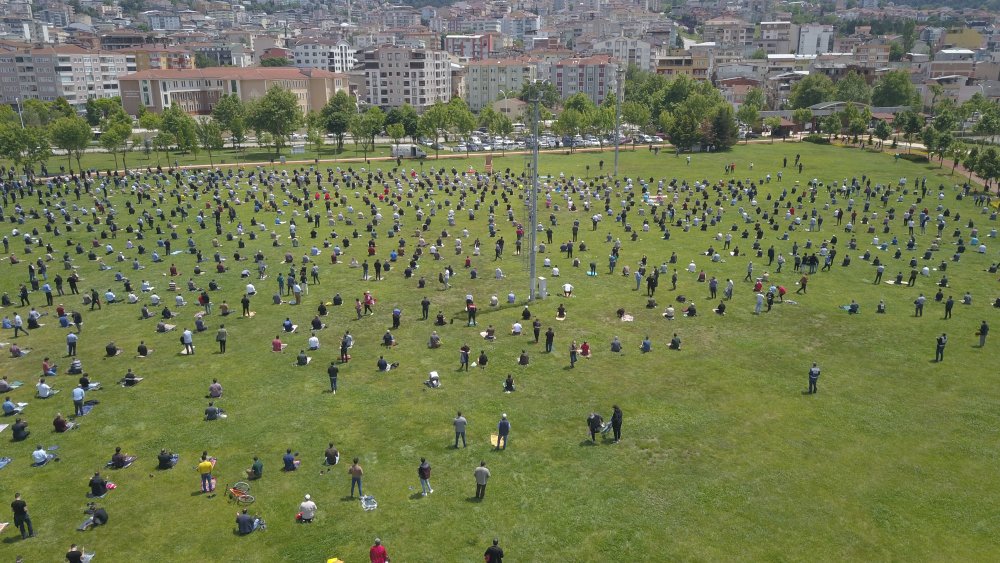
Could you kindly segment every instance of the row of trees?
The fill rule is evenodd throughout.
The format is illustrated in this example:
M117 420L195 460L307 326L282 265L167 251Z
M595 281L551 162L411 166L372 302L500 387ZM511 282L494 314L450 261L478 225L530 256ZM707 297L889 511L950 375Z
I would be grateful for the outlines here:
M909 74L903 70L893 70L884 75L870 87L862 76L852 71L835 83L826 75L818 73L811 73L793 86L787 103L791 109L807 108L820 103L837 101L848 102L884 107L910 106L921 107L920 99L916 88L910 80Z

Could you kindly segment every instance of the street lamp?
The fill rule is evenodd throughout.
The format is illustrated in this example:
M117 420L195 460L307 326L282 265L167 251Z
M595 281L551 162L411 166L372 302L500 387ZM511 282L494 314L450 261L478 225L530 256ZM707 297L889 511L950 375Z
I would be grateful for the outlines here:
M21 107L20 100L19 98L15 98L15 100L17 107L17 112L19 117L21 128L23 129L25 128L23 118Z
M614 176L617 178L619 170L619 150L621 130L621 106L623 99L623 91L625 70L620 65L615 70L616 79L615 86L616 90L615 92L616 102L615 106L616 110L615 115L615 141L614 164Z

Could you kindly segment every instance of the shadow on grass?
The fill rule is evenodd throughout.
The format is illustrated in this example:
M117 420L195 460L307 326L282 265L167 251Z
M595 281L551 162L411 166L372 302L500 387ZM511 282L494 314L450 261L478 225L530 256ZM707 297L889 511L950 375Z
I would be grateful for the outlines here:
M582 440L579 445L581 447L593 447L598 445L597 443L587 439Z
M424 496L422 492L417 492L409 496L410 500L418 500L424 498Z
M341 502L349 502L357 500L357 498L353 496L349 495L347 496L341 497Z
M468 497L464 500L469 503L480 503L485 499L482 499L478 498L474 496L472 497Z
M17 535L12 537L4 538L2 543L7 544L12 544L20 542L25 540L19 536L21 535Z

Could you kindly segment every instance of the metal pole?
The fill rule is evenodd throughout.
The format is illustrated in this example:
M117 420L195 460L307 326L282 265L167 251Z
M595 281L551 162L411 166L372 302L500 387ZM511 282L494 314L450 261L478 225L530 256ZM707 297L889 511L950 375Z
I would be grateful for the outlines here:
M529 195L529 262L529 302L534 301L536 294L536 286L537 282L536 271L537 237L537 196L539 188L539 180L538 165L539 149L540 95L536 95L534 101L534 138L531 191Z
M21 108L20 101L19 97L15 99L17 106L17 112L19 117L20 123L21 128L24 129L25 128Z
M614 167L614 176L617 177L619 170L619 155L620 135L621 103L623 88L623 71L620 67L616 69L616 90L615 94L616 100L615 124Z

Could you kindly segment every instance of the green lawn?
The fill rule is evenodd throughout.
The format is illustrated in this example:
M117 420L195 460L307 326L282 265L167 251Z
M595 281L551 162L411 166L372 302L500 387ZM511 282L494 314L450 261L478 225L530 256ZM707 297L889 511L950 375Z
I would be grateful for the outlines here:
M725 209L722 225L703 231L672 226L670 241L663 241L656 225L635 242L609 217L592 233L588 212L559 209L553 244L538 261L550 257L563 276L548 283L552 295L567 280L576 287L572 299L553 295L530 308L556 334L554 355L524 337L507 336L527 294L527 256L512 256L515 237L498 190L469 221L466 209L456 210L457 226L447 227L445 211L458 205L456 192L433 195L440 208L426 236L470 229L461 256L446 239L440 264L427 255L420 262L427 290L402 277L402 261L381 281L361 281L361 271L320 257L321 279L300 306L270 304L284 252L300 257L312 243L299 211L300 248L290 249L287 226L273 227L274 214L239 205L239 217L248 228L253 217L282 235L282 248L248 240L246 252L265 251L271 276L257 285L253 319L217 316L224 299L238 312L244 284L236 269L196 279L200 286L215 278L222 286L194 356L180 356L179 332L155 334L155 320L138 321L138 305L111 305L92 313L68 295L61 301L85 315L79 350L86 370L108 388L89 395L102 401L75 432L51 434L54 412L73 412L69 392L77 377L60 375L51 381L64 392L46 401L31 398L43 356L52 355L65 373L65 333L50 315L45 327L17 340L34 351L23 360L0 356L1 373L27 383L10 397L31 403L25 414L33 433L26 443L10 443L10 428L0 435L11 464L0 471L0 497L8 503L19 490L29 505L37 537L24 542L9 528L3 535L3 553L32 560L59 560L71 542L81 543L104 559L199 561L364 561L374 537L381 537L394 561L475 561L496 535L512 561L825 560L994 560L999 555L995 511L1000 495L988 472L1000 452L992 436L1000 422L995 391L996 335L980 350L974 333L984 318L998 331L996 275L984 272L996 258L996 240L985 236L997 224L952 189L962 179L934 166L895 162L889 155L800 143L743 145L726 154L654 155L643 149L621 153L621 176L649 179L719 180L727 163L737 164L736 178L774 176L757 198L769 208L781 190L816 178L828 183L866 174L885 185L927 177L928 205L935 216L937 185L944 184L942 204L960 224L950 221L930 267L951 256L956 227L967 241L972 220L990 252L968 253L946 269L956 301L970 290L974 305L957 305L950 321L931 298L921 319L912 317L917 293L933 296L938 271L911 288L872 284L874 268L859 259L874 235L857 233L858 251L848 251L849 234L837 227L829 208L824 187L815 206L825 219L821 233L796 230L786 242L769 229L761 242L790 257L782 273L753 257L758 275L767 269L798 304L776 304L771 312L755 316L744 256L713 264L701 254L735 223L734 244L751 251L737 207L712 195L708 205ZM662 275L653 311L631 278L607 274L608 232L624 241L618 268L647 256L654 267L676 252L680 278L676 292ZM107 474L119 486L102 501L112 520L107 527L80 534L89 476L109 459L116 445L140 457L133 467ZM266 472L251 492L270 529L241 539L233 534L236 506L223 498L222 486L240 480L253 455L262 456ZM837 236L835 266L811 277L807 295L797 295L790 256L792 243L818 242ZM591 176L611 170L613 155L605 154L544 154L539 161L543 175ZM339 291L346 305L332 309L309 367L292 366L318 304ZM622 443L589 445L584 420L593 409L609 418L612 404L621 405L625 418ZM707 288L683 269L692 260L710 276L737 281L726 317L712 314ZM151 280L168 300L166 266L176 262L183 286L196 263L186 252L127 276ZM396 347L385 355L402 367L385 375L374 369L394 304L405 311ZM329 394L326 370L346 329L356 336L352 362L341 367L338 395ZM356 455L365 469L364 489L380 502L375 512L364 512L350 494L347 466ZM84 279L80 288L123 293L113 274L74 254ZM218 495L202 495L193 465L203 449L218 458ZM497 198L496 222L508 244L501 266L507 279L496 280L486 206ZM202 422L207 386L215 376L225 387L226 421ZM917 235L919 252L881 252L888 280L930 245L935 229ZM589 245L578 270L557 250L576 218L581 222L579 239ZM667 322L660 312L679 293L698 303L700 316ZM458 374L458 348L464 343L489 354L489 367ZM400 206L408 251L415 248L415 205L429 206L416 194ZM284 354L271 354L269 344L286 316L300 326ZM513 421L509 449L490 452L489 438L503 412ZM58 445L61 461L43 469L28 467L35 444ZM472 470L485 459L493 474L484 502L475 503ZM25 264L0 267L1 288L14 295L27 276ZM451 421L458 409L469 418L469 448L454 450ZM455 320L442 328L418 319L423 296ZM308 492L320 507L314 525L295 525L297 505ZM571 340L590 341L596 356L569 369L568 348ZM384 258L398 240L386 238L393 210L383 202L377 254ZM356 321L352 301L368 289L377 297L376 314ZM433 494L423 499L415 471L423 455L433 465ZM484 154L470 159L427 161L423 168L482 169ZM155 472L155 454L164 446L182 455L178 468ZM891 236L907 239L900 215L915 198L911 189L895 207ZM365 260L366 238L362 221L343 258ZM823 369L818 396L804 395L807 369L815 360ZM461 264L478 236L483 242L474 282ZM466 292L479 303L479 328L465 328L463 308ZM303 467L291 475L278 470L286 447L301 453ZM521 155L494 159L494 170L524 172L528 160ZM341 465L325 473L321 453L331 439L341 451ZM210 198L201 194L180 226L174 249L185 247L185 227ZM129 366L147 379L135 389L113 386ZM950 337L944 364L932 363L935 337L945 331ZM229 351L221 356L212 338L220 321L230 330ZM213 230L195 229L194 239L210 260ZM137 219L124 210L126 195L112 195L123 228ZM57 255L49 274L61 273L65 236L51 239ZM435 281L449 263L459 272L446 292ZM516 292L517 305L491 308L488 297ZM197 307L180 308L179 329L192 326ZM433 391L422 384L431 369L441 373L443 387ZM150 359L133 358L140 339L156 350ZM104 347L112 338L126 353L104 360ZM492 323L501 337L488 344L477 333ZM352 189L341 191L356 211L368 211ZM616 334L626 346L624 355L609 354L609 343ZM526 218L518 194L507 196L519 221ZM427 338L436 327L445 345L428 351ZM508 372L514 375L517 393L499 392ZM862 305L858 317L837 308L853 299ZM682 352L665 348L674 331L683 339ZM640 355L637 345L648 334L654 352ZM532 357L530 367L515 365L522 348ZM801 176L790 166L798 152L806 166ZM633 323L616 320L619 306L636 317ZM566 322L554 321L560 302L569 309ZM775 179L784 156L790 161L781 184ZM221 238L223 255L231 257L237 245ZM584 276L589 261L598 262L599 277ZM24 258L21 242L12 236L11 251ZM551 211L542 204L538 218L547 225ZM41 220L17 228L37 228L48 242ZM633 207L628 220L638 228L642 219ZM53 207L28 197L26 208ZM338 240L356 227L337 225ZM167 214L175 203L169 195L160 206ZM324 220L316 243L331 234ZM110 244L124 251L125 232ZM889 314L873 313L883 298ZM394 162L370 164L387 171ZM614 210L625 196L613 193Z

